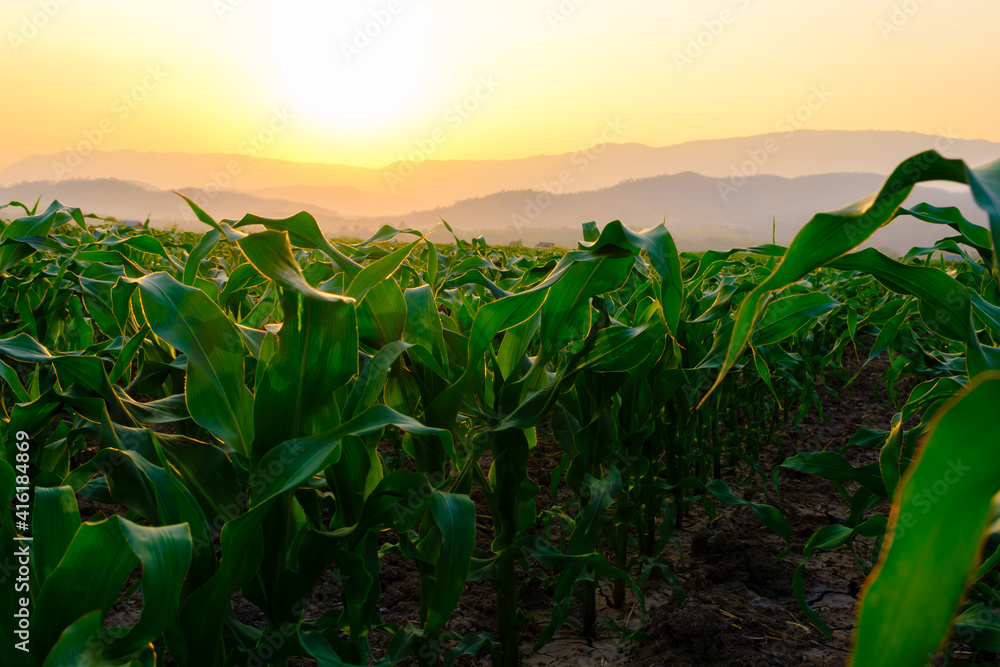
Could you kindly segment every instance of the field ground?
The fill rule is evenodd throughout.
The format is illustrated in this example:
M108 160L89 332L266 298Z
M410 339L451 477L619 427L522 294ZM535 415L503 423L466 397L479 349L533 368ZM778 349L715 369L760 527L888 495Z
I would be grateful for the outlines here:
M531 641L524 641L525 665L535 667L623 665L693 667L786 667L790 666L829 667L845 665L853 631L855 604L865 578L847 548L814 554L806 572L806 598L835 633L831 640L809 624L793 596L792 577L807 539L822 526L845 521L848 509L831 482L784 468L780 473L781 500L776 504L794 528L790 556L776 563L775 558L785 546L779 536L763 529L750 508L723 506L712 518L696 503L675 537L680 548L669 546L669 560L687 596L681 604L673 595L671 582L656 577L644 586L649 615L644 630L650 640L619 645L619 638L601 627L596 640L588 641L573 629L565 628L536 654L530 654ZM769 470L800 451L838 450L862 427L885 428L895 413L880 377L888 365L880 357L867 366L839 400L825 391L823 420L813 411L794 429L779 430L782 448L762 447L761 462ZM381 574L386 620L402 625L416 618L419 581L415 568L401 557L389 556ZM460 633L495 628L494 593L487 582L469 583L449 626ZM524 609L536 617L523 638L535 637L546 622L553 598L536 581L527 581L521 590ZM533 477L543 488L538 505L549 498L545 489L562 452L552 438L540 438L533 455ZM607 606L610 588L605 581L598 602L601 618L636 624L638 612L634 604L620 611ZM855 466L877 460L877 452L855 448L847 456ZM856 372L859 365L849 353L844 355L846 370ZM962 662L972 651L956 648L951 662ZM763 502L759 479L748 491ZM859 539L867 551L861 555L869 559L873 540ZM490 665L487 655L464 664ZM829 377L829 385L839 391L844 382ZM887 502L873 510L888 514ZM911 387L903 385L899 394L904 397Z
M807 539L821 526L845 521L847 507L830 482L792 470L780 469L780 501L775 503L794 528L791 552L784 560L774 561L784 546L779 536L763 529L750 508L724 506L712 516L696 503L668 548L668 559L685 593L683 603L674 596L671 582L656 576L643 586L648 609L646 640L620 643L618 637L602 627L590 642L569 626L563 629L537 653L531 653L531 637L536 637L547 621L553 600L544 584L530 578L521 579L522 607L535 617L523 634L526 667L626 665L692 667L786 667L790 666L833 667L846 663L854 624L855 604L865 578L848 549L817 553L810 560L806 574L806 599L833 630L831 639L809 624L793 596L792 577ZM775 446L761 448L761 463L769 470L800 451L838 450L862 427L885 428L895 413L880 377L887 365L881 357L868 365L839 399L824 391L823 419L814 410L795 428L779 428ZM418 618L419 577L414 565L401 556L390 554L382 560L383 618L402 627ZM448 627L460 633L496 630L495 596L489 582L469 582ZM546 489L562 452L550 433L543 432L531 458L532 477L543 487L538 499L540 509L552 504ZM340 605L339 583L329 571L310 598L306 616L317 616ZM623 610L609 608L610 588L604 581L598 600L599 618L638 627L638 607L631 598ZM140 617L141 593L117 605L104 625L133 625ZM236 613L246 624L264 627L263 614L234 594ZM124 515L125 508L101 505L78 495L83 519L98 511ZM485 508L478 508L481 547L488 548L492 529ZM855 466L877 461L877 452L855 448L847 456ZM745 491L747 499L764 502L759 477ZM973 653L963 645L953 646L952 662L964 662ZM487 655L459 659L459 664L489 666ZM372 638L377 656L388 640L388 633L378 633ZM870 559L872 540L858 539L863 558ZM845 370L856 373L860 364L845 353ZM829 385L839 391L844 383L836 378L828 378ZM290 665L311 665L316 662L292 658ZM386 542L398 541L390 531L383 536ZM888 502L873 510L888 514ZM905 396L911 387L903 385L899 394Z
M441 247L421 239L384 246L404 231L388 228L358 246L333 245L310 215L217 222L191 204L212 231L192 238L116 226L87 228L82 211L59 205L9 222L0 236L3 320L0 409L0 484L16 498L0 522L9 539L30 528L27 493L13 494L17 484L37 486L38 527L56 547L38 553L36 615L47 622L34 667L103 660L175 667L402 665L578 665L842 665L855 649L859 665L924 667L950 629L973 646L950 642L937 664L993 664L1000 647L1000 539L972 539L994 518L995 443L992 412L1000 402L1000 297L990 234L953 211L927 206L909 213L961 233L897 261L870 249L848 252L899 206L918 175L935 166L954 181L981 177L931 152L902 163L868 210L817 215L791 245L680 254L664 225L636 233L617 222L583 225L589 245L561 255L490 248L482 238ZM98 539L135 556L105 565L92 554ZM875 560L881 568L856 629L856 605ZM947 260L962 242L989 262ZM892 498L908 530L886 532ZM17 663L8 630L0 664ZM83 582L79 595L61 595L68 582ZM1000 171L989 171L983 183L1000 183Z

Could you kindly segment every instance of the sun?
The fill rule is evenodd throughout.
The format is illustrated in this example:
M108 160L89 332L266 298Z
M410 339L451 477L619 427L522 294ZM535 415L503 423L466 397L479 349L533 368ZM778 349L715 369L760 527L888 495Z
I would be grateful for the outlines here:
M284 102L295 108L301 116L321 125L348 131L378 128L404 122L425 99L429 34L428 17L419 9L399 0L359 9L319 0L297 0L283 5L274 13L269 27L271 55L268 59L274 92Z

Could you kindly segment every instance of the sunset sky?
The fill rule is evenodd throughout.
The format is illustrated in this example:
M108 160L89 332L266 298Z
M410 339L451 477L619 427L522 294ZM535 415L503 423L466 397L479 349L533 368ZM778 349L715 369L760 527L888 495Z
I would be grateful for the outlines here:
M420 152L434 159L509 158L574 151L599 140L665 145L694 140L766 133L791 120L808 129L897 129L1000 141L1000 42L996 38L1000 7L996 0L839 0L835 3L776 0L660 1L564 0L484 2L385 0L351 3L313 0L172 0L168 3L113 0L5 0L1 14L0 85L5 90L0 168L31 154L54 154L92 142L101 148L234 154L251 150L267 157L376 167Z

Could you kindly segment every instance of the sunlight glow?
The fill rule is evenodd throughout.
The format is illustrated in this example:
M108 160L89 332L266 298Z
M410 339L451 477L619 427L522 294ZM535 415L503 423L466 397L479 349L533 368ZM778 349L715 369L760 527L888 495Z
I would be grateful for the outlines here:
M405 7L395 2L357 16L348 16L343 7L319 0L301 0L292 6L272 10L272 34L270 46L270 83L277 97L285 100L307 120L319 127L327 126L345 130L378 127L406 121L413 109L421 104L421 91L426 87L429 28L427 15L414 7ZM345 25L354 27L346 32L336 28Z

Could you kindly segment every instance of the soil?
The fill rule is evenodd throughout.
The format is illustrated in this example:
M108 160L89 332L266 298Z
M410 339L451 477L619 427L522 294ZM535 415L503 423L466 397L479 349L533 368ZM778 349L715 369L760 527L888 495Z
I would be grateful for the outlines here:
M779 468L780 499L776 504L793 527L789 556L776 560L786 546L780 536L767 530L748 506L724 506L709 513L699 504L694 505L662 558L669 563L685 594L682 601L668 580L654 577L644 585L648 619L641 629L648 639L621 643L620 637L599 626L596 638L588 640L577 630L565 625L537 654L531 651L534 638L547 622L554 601L546 585L531 577L523 579L519 597L523 611L535 617L522 634L523 665L537 667L617 665L695 667L844 666L849 655L857 599L866 577L848 548L814 554L804 575L806 600L833 631L830 638L811 625L793 596L792 580L807 540L821 527L846 520L849 508L832 483L787 468ZM761 449L761 463L768 472L801 451L838 451L862 427L887 430L897 409L887 395L883 375L888 365L882 357L865 366L845 352L846 372L859 375L845 388L845 378L825 378L836 397L818 384L823 406L822 420L814 409L795 427L780 427L773 443ZM419 585L416 570L401 557L387 556L383 563L383 618L400 626L416 622ZM495 595L488 583L469 583L448 627L461 635L472 630L495 632ZM542 488L538 498L539 509L552 505L547 487L562 452L549 434L541 434L530 461L532 477ZM611 587L602 581L598 596L598 618L638 629L639 606L630 596L623 609L610 608ZM756 502L764 502L760 481L738 489L735 474L725 479L737 494ZM856 447L844 454L854 466L877 461L877 452ZM951 663L970 662L974 652L969 647L953 642L948 648ZM855 552L869 564L874 540L856 539ZM489 665L488 655L459 659L458 664ZM915 383L901 380L896 396L904 401ZM979 653L977 661L991 663L997 656ZM888 502L870 511L888 514ZM481 540L491 532L480 530Z
M786 545L779 535L770 532L747 506L705 508L695 503L660 559L670 565L684 593L683 600L664 577L653 577L643 585L647 608L646 623L640 627L638 602L629 595L622 610L610 608L611 585L601 582L598 594L598 618L641 631L646 639L624 642L605 627L598 627L596 638L588 639L568 624L535 654L531 643L548 621L553 602L551 586L530 572L519 572L521 609L532 617L521 635L525 666L613 665L697 667L840 666L848 659L857 598L866 577L848 548L816 553L809 561L804 576L806 599L833 631L829 638L810 624L793 596L792 579L807 540L818 528L846 520L848 506L831 482L779 467L780 500L770 496L794 530L788 556L777 559ZM773 441L762 446L761 464L768 472L801 451L840 450L860 427L887 429L896 411L880 379L888 364L877 358L845 390L843 378L826 378L836 397L817 384L823 403L822 420L814 409L796 427L780 426ZM384 620L401 628L418 620L419 578L415 566L400 555L388 554L383 558L380 579L383 592L379 610ZM473 631L495 633L495 594L489 582L469 582L447 629L462 635ZM542 487L537 500L541 510L553 505L547 488L562 452L550 434L542 429L529 463L531 476ZM340 606L337 578L332 570L323 577L306 606L307 620ZM732 471L724 476L734 492L752 501L765 501L759 478L750 483ZM488 550L493 528L481 493L472 493L477 504L478 546ZM105 625L131 624L138 620L138 595L115 606ZM263 616L236 593L233 600L238 618L246 624L263 627ZM877 460L877 452L854 447L846 456L855 466ZM973 662L973 652L963 644L949 644L950 662ZM375 631L370 638L376 659L383 653L390 637L386 631ZM869 564L873 540L856 540L856 555ZM489 665L488 655L458 658L458 665ZM904 401L914 383L903 382L897 390ZM861 365L844 355L847 371L853 374ZM992 662L997 656L980 654L974 659L981 664ZM381 540L395 543L399 538L388 530ZM887 503L871 511L889 514ZM307 665L315 662L293 660L290 664Z

